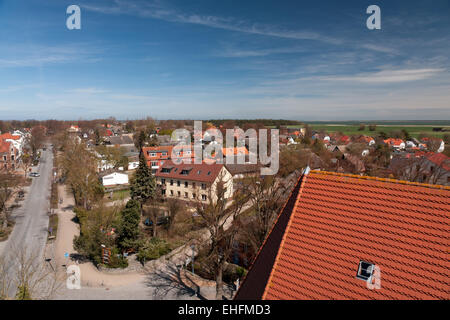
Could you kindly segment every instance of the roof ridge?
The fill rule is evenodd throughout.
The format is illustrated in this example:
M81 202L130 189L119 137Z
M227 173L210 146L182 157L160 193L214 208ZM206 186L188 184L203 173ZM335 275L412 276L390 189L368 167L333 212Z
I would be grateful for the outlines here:
M434 189L439 189L450 190L450 186L439 185L427 184L423 183L400 180L388 178L373 177L356 175L352 174L340 173L325 171L315 170L311 170L311 173L319 174L323 175L336 176L352 178L363 180L386 182L396 184L402 184L412 186L424 187Z

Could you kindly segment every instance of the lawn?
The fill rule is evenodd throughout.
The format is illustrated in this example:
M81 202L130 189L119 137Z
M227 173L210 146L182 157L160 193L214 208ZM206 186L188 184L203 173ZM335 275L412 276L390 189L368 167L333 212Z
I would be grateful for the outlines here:
M443 125L438 123L433 125L426 124L407 124L403 125L399 124L377 124L376 131L370 131L367 123L364 131L359 131L360 125L358 124L353 124L319 123L321 124L311 123L309 125L314 131L323 131L330 133L341 132L346 135L363 135L374 136L381 132L385 132L389 136L392 132L404 130L407 130L410 135L417 138L421 134L443 138L445 134L450 135L450 126L447 122ZM432 128L443 128L447 132L434 132ZM289 128L297 128L300 126L285 126Z
M360 134L369 135L375 135L380 132L385 132L389 136L393 132L405 130L413 137L417 138L420 134L424 134L441 138L446 134L450 134L450 127L442 127L449 131L445 132L433 132L433 126L405 125L404 126L398 125L377 125L376 131L370 131L368 125L363 131L359 131L360 125L321 125L313 124L311 126L313 130L319 131L323 130L329 133L337 132L341 132L347 135L356 135Z

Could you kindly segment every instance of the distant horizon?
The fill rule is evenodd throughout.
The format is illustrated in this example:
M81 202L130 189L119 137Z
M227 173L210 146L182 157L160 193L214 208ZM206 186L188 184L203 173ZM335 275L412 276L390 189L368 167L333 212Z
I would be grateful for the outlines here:
M385 123L402 124L406 125L409 123L418 124L441 125L450 126L450 119L438 120L410 120L406 119L400 120L372 120L368 119L344 120L303 120L279 118L216 118L206 119L178 118L179 119L172 118L160 119L149 116L146 117L122 119L115 118L115 121L122 122L143 120L149 117L156 121L202 121L206 122L211 121L250 121L254 122L263 121L291 121L309 124L310 123L339 124L353 123L362 124L362 123L367 124ZM49 121L62 121L67 122L90 121L98 121L111 119L111 116L102 118L82 119L56 119L52 118L42 119L0 119L0 121L7 121L5 122L16 121L22 122L29 121L36 121L40 122Z

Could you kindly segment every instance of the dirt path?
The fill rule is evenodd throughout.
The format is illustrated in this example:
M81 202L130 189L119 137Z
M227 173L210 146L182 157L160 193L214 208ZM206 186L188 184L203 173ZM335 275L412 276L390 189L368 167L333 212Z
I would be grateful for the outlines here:
M65 186L59 185L58 192L63 201L59 206L58 213L58 231L55 246L55 262L59 269L63 265L77 264L77 262L65 257L66 252L70 255L77 253L73 246L73 241L74 237L80 234L79 225L73 221L75 214L73 210L74 203L73 196L65 190ZM95 287L111 287L127 285L131 283L145 280L145 275L140 273L118 274L109 274L100 272L91 262L87 262L78 264L81 271L81 280L82 286ZM61 268L64 273L66 268Z

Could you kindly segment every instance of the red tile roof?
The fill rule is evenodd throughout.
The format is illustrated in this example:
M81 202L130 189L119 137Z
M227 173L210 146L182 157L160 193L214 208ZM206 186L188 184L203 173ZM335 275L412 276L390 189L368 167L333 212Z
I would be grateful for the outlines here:
M291 216L276 257L271 274L264 291L263 298L268 300L285 299L352 299L450 299L449 261L448 257L449 237L450 187L431 186L385 179L362 177L313 171L304 177ZM376 264L381 269L381 290L368 290L365 281L355 278L360 260ZM245 280L241 287L245 286Z
M9 153L10 147L10 142L6 142L5 140L1 139L0 140L0 153Z
M447 156L441 153L431 153L426 156L428 160L439 166L448 171L450 171L450 158Z
M390 138L386 140L384 140L384 144L385 143L391 146L399 146L403 143L405 142L401 139Z
M224 165L215 163L211 164L204 163L200 164L181 164L177 165L172 162L173 161L169 161L164 163L161 167L156 173L155 176L161 178L176 179L194 181L209 183L213 182L219 174ZM183 170L187 170L189 174L182 174ZM164 173L165 169L173 168L169 172L165 172Z
M0 140L10 139L13 140L18 140L22 137L14 135L13 135L9 133L5 133L0 135Z

